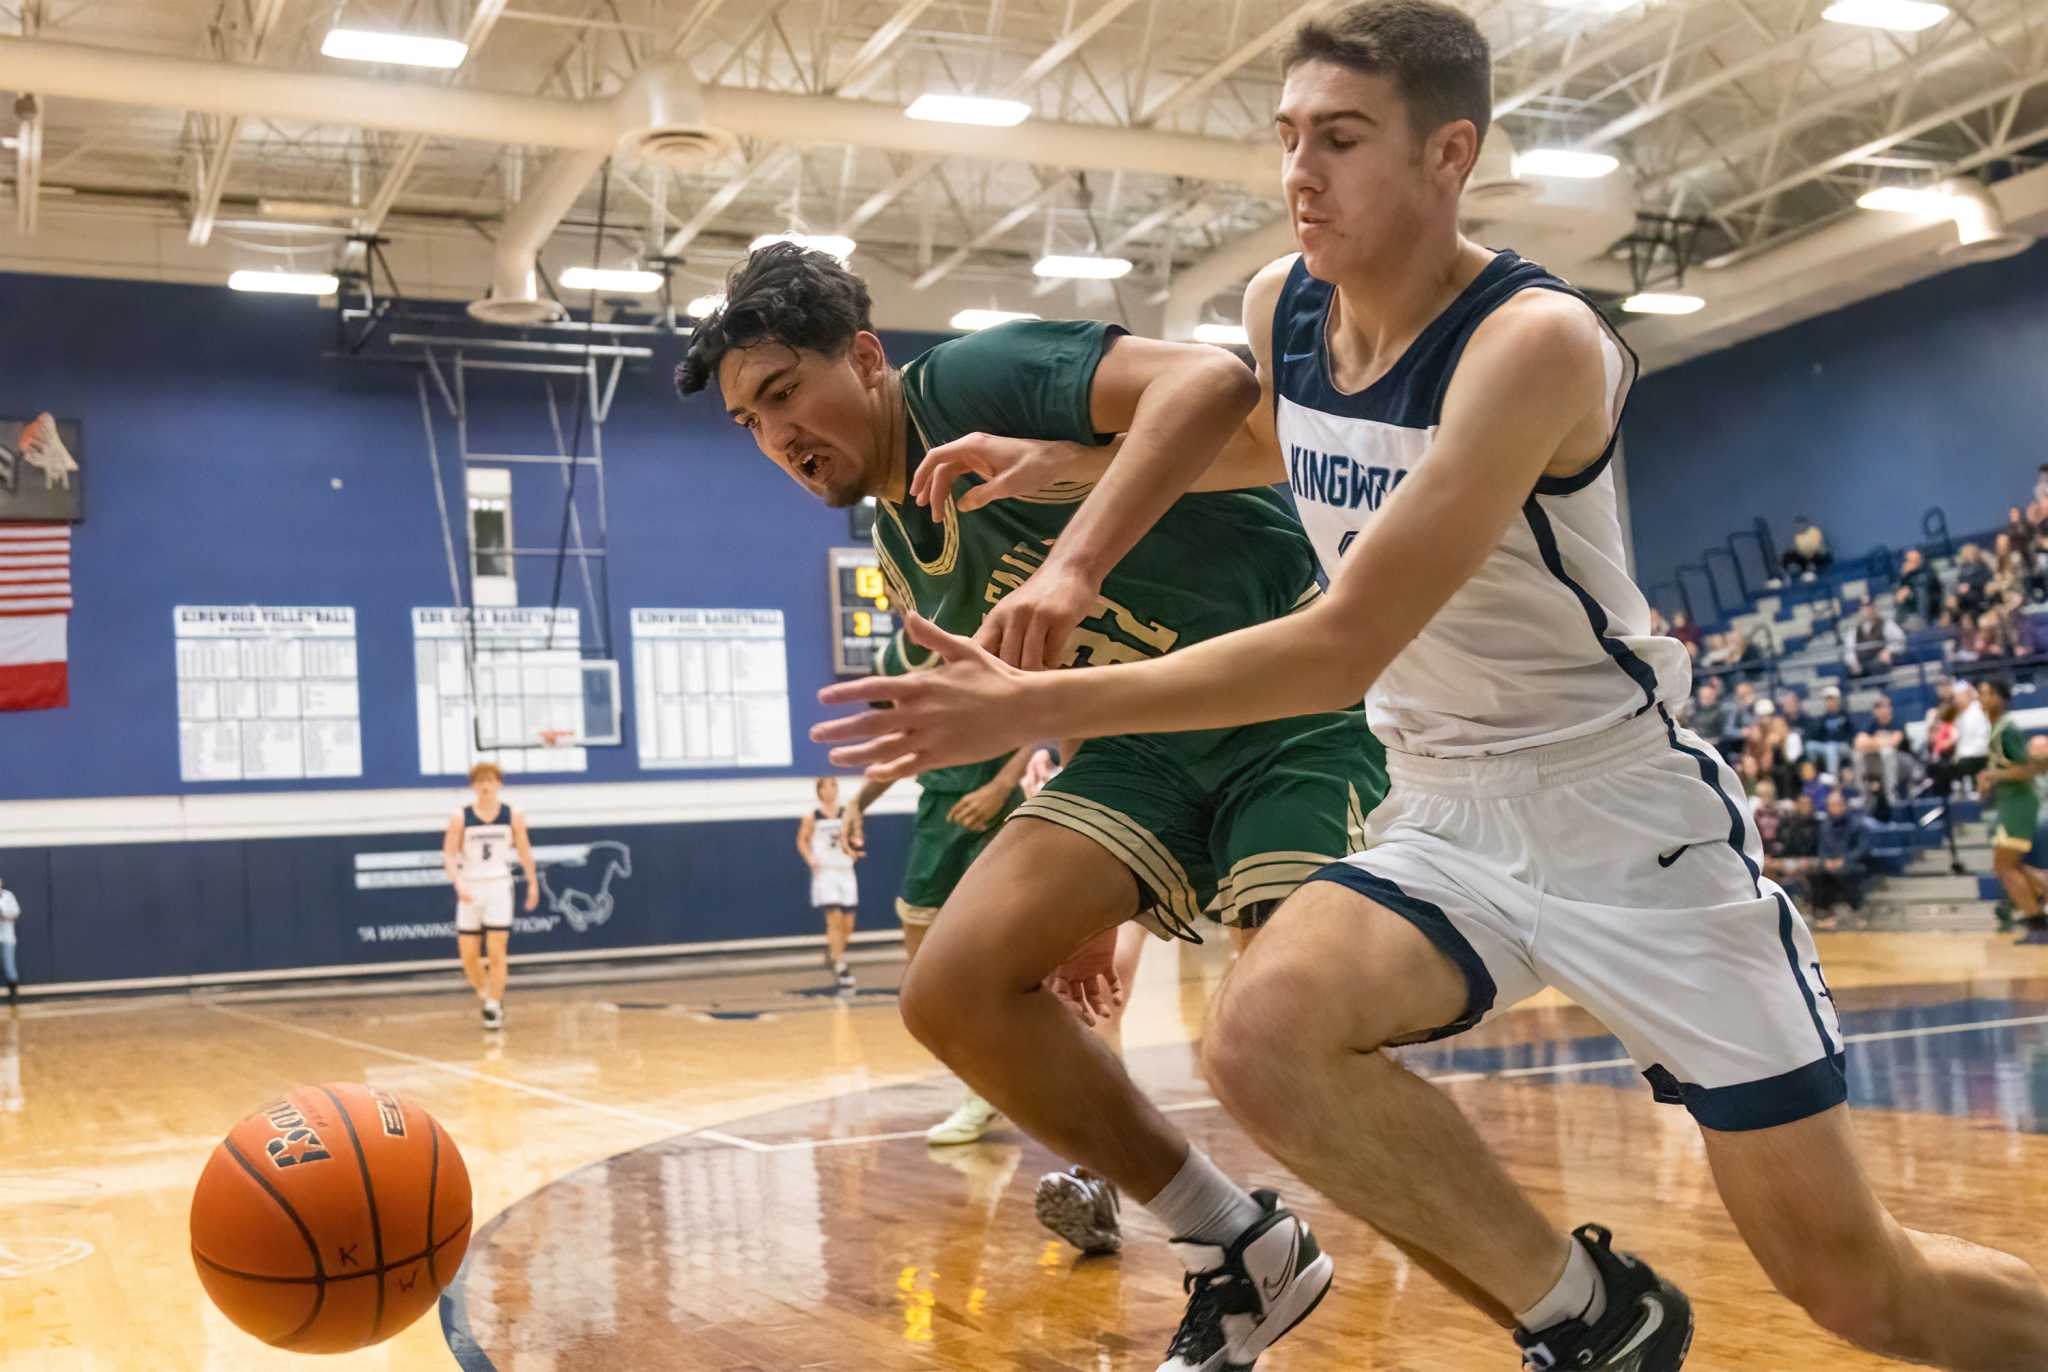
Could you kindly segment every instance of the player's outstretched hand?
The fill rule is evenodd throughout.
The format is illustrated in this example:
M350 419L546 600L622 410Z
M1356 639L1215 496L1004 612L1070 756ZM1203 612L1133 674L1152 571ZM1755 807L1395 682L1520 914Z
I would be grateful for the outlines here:
M1034 684L1027 674L1007 665L969 639L949 634L913 612L906 616L906 631L912 641L936 654L943 663L937 669L893 677L876 677L828 686L818 693L821 704L871 707L863 712L826 721L811 728L812 741L836 745L829 754L834 766L863 768L870 779L896 781L936 768L978 761L1005 754L1043 734L1024 707Z
M1064 666L1072 636L1083 620L1096 612L1100 604L1100 587L1084 576L1068 571L1053 557L1039 567L1022 586L1006 595L984 618L974 641L1008 664L1031 672Z
M962 796L948 812L948 821L973 832L985 832L1001 813L1011 790L999 778Z
M930 450L913 475L909 487L911 498L920 505L938 508L957 481L968 474L981 478L981 483L961 495L956 504L961 511L973 511L995 501L1022 495L1035 495L1063 482L1093 480L1100 456L1091 464L1088 450L1075 443L1013 438L977 432Z
M1124 1002L1125 990L1117 975L1114 964L1118 930L1113 927L1092 938L1060 965L1045 981L1044 987L1062 1001L1088 1027L1112 1017Z

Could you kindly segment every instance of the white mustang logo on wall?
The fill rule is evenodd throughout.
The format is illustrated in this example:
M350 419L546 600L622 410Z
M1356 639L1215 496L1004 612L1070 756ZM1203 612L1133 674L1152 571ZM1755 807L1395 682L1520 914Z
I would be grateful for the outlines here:
M631 853L626 844L616 841L599 841L582 846L581 852L541 862L539 876L543 897L549 909L566 920L576 932L584 932L608 922L615 908L615 899L611 891L613 880L632 876ZM567 868L596 867L601 860L603 866L597 889L590 892L565 884L558 891L549 874Z

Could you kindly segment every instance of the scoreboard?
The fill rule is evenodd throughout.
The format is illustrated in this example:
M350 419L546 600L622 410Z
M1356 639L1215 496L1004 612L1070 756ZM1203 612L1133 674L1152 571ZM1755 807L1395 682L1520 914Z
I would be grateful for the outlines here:
M893 637L899 625L874 548L833 548L829 550L829 574L834 630L834 672L842 676L867 676L874 671L877 651Z

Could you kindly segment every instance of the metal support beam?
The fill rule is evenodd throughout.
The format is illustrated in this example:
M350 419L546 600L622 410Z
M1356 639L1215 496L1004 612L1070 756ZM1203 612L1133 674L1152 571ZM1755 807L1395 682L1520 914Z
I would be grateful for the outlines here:
M1584 74L1637 47L1660 32L1666 25L1682 22L1687 12L1687 3L1674 3L1655 10L1603 42L1585 50L1532 83L1496 102L1493 113L1496 119L1518 110Z
M1802 58L1821 36L1822 30L1834 27L1822 20L1790 37L1759 50L1615 118L1578 143L1582 149L1600 148L1700 99L1729 84L1793 59Z
M862 82L877 73L885 59L906 31L931 7L935 0L903 0L896 12L878 28L856 52L845 70L838 74L830 89L837 93L857 94Z
M33 236L37 227L42 175L43 119L40 101L34 93L23 91L16 95L13 110L17 120L15 197L17 202L17 232L24 237ZM33 37L43 24L43 6L40 0L24 0L17 15L23 37Z
M1306 21L1337 7L1341 0L1308 0L1226 55L1205 71L1183 83L1149 108L1134 122L1140 126L1152 125L1167 113L1200 96L1284 40Z
M373 235L379 231L429 141L424 133L405 136L395 149L377 189L357 219L356 233ZM492 32L507 6L508 0L477 0L463 35L468 51L463 66L445 75L443 84L456 85L466 80L477 52Z
M783 169L798 161L801 153L795 147L783 146L764 152L744 167L708 198L663 244L661 256L675 258L755 181L780 175Z
M972 237L959 248L932 266L913 281L912 289L916 291L926 290L968 260L974 252L1003 236L1058 198L1065 188L1065 179L1056 179Z
M198 180L198 187L187 240L195 246L209 243L215 219L236 152L243 121L239 116L229 116L222 121L211 155L204 154ZM284 7L284 0L254 0L254 11L248 15L247 28L235 49L221 55L237 63L257 63Z

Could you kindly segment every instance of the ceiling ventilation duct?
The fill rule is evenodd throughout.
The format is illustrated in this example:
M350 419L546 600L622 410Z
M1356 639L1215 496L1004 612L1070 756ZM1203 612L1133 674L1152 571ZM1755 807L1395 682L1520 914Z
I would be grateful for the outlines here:
M1961 178L1942 187L1951 197L1951 213L1957 233L1957 242L1943 246L1940 255L1960 263L1988 262L2014 256L2031 248L2036 241L2034 236L2010 230L2002 210L1988 189L1973 179Z
M467 306L470 315L481 322L507 326L529 326L557 322L568 313L560 303L539 293L538 254L606 160L601 152L570 150L558 153L503 222L494 255L490 295ZM691 170L737 150L733 134L706 124L701 90L685 66L661 63L644 69L612 104L619 128L617 154L674 170Z

